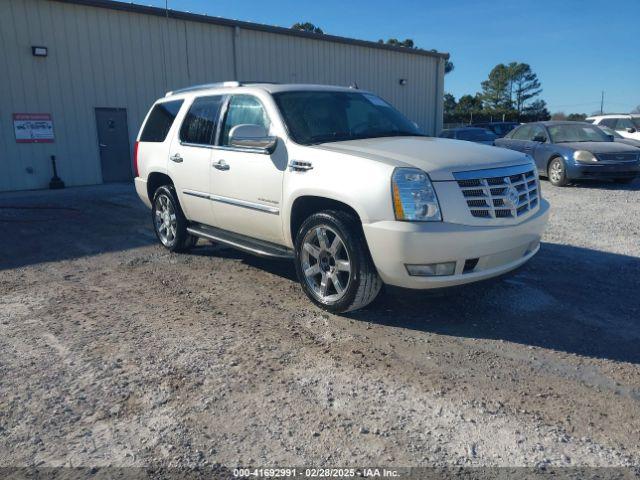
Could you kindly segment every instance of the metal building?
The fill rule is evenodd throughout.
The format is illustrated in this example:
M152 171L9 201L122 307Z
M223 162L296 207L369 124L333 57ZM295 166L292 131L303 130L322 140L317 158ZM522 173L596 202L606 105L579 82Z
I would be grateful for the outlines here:
M138 129L150 105L167 91L189 85L226 80L257 80L287 83L356 84L361 88L373 91L389 101L420 125L426 133L435 134L442 126L442 105L445 54L390 46L329 35L320 35L283 28L105 0L1 0L0 8L0 191L47 188L52 175L51 154L56 156L59 175L67 185L87 185L113 181L125 181L131 178L131 152Z

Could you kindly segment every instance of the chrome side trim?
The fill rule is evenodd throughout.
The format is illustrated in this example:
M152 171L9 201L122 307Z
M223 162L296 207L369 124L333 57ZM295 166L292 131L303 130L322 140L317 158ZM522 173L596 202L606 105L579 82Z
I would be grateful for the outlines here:
M187 190L183 190L183 194L193 196L198 198L209 199L209 195L208 194L195 191Z
M203 144L199 144L186 142L180 141L180 145L182 146L191 147L202 148L213 149L214 147L213 145Z
M279 215L280 209L275 207L256 203L237 199L234 199L217 195L189 190L183 190L183 194L218 202L240 207L254 210L275 215Z
M453 172L453 176L455 180L467 180L476 179L480 177L488 178L493 177L509 176L513 175L522 174L533 170L536 168L530 163L527 164L489 169L482 169L459 172Z

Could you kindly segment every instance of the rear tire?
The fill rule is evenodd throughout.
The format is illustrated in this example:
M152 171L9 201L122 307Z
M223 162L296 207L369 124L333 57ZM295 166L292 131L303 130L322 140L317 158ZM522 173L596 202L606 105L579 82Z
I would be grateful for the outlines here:
M193 247L197 241L197 237L190 235L187 231L188 222L180 206L174 187L171 185L162 185L155 191L152 203L152 220L157 238L164 247L173 252L182 252L187 251Z
M334 313L343 313L363 308L374 300L380 291L382 283L370 255L359 220L351 214L341 211L323 211L312 215L303 222L296 236L295 243L295 264L298 278L305 293L317 306Z
M566 174L566 167L563 159L559 157L554 157L550 162L548 166L548 178L551 184L557 187L561 187L565 186L569 183Z

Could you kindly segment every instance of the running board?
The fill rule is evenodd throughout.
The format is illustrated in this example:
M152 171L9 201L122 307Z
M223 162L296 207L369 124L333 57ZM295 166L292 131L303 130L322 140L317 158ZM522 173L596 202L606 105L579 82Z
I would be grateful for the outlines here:
M292 250L282 246L249 237L217 228L199 224L194 224L186 228L188 232L195 236L209 240L240 250L259 256L275 258L292 259L294 255Z

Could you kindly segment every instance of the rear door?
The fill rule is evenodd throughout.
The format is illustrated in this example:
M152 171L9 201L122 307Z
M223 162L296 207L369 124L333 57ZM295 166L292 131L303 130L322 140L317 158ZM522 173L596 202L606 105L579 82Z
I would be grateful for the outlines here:
M209 197L210 193L210 167L217 130L219 111L225 97L219 95L198 97L194 99L185 115L179 130L172 142L169 152L168 172L174 183L183 210L187 218L192 221L209 225L215 225L215 217Z
M525 145L525 141L528 140L531 129L530 125L523 125L519 127L506 137L496 141L496 145L512 149L518 151L524 151Z

